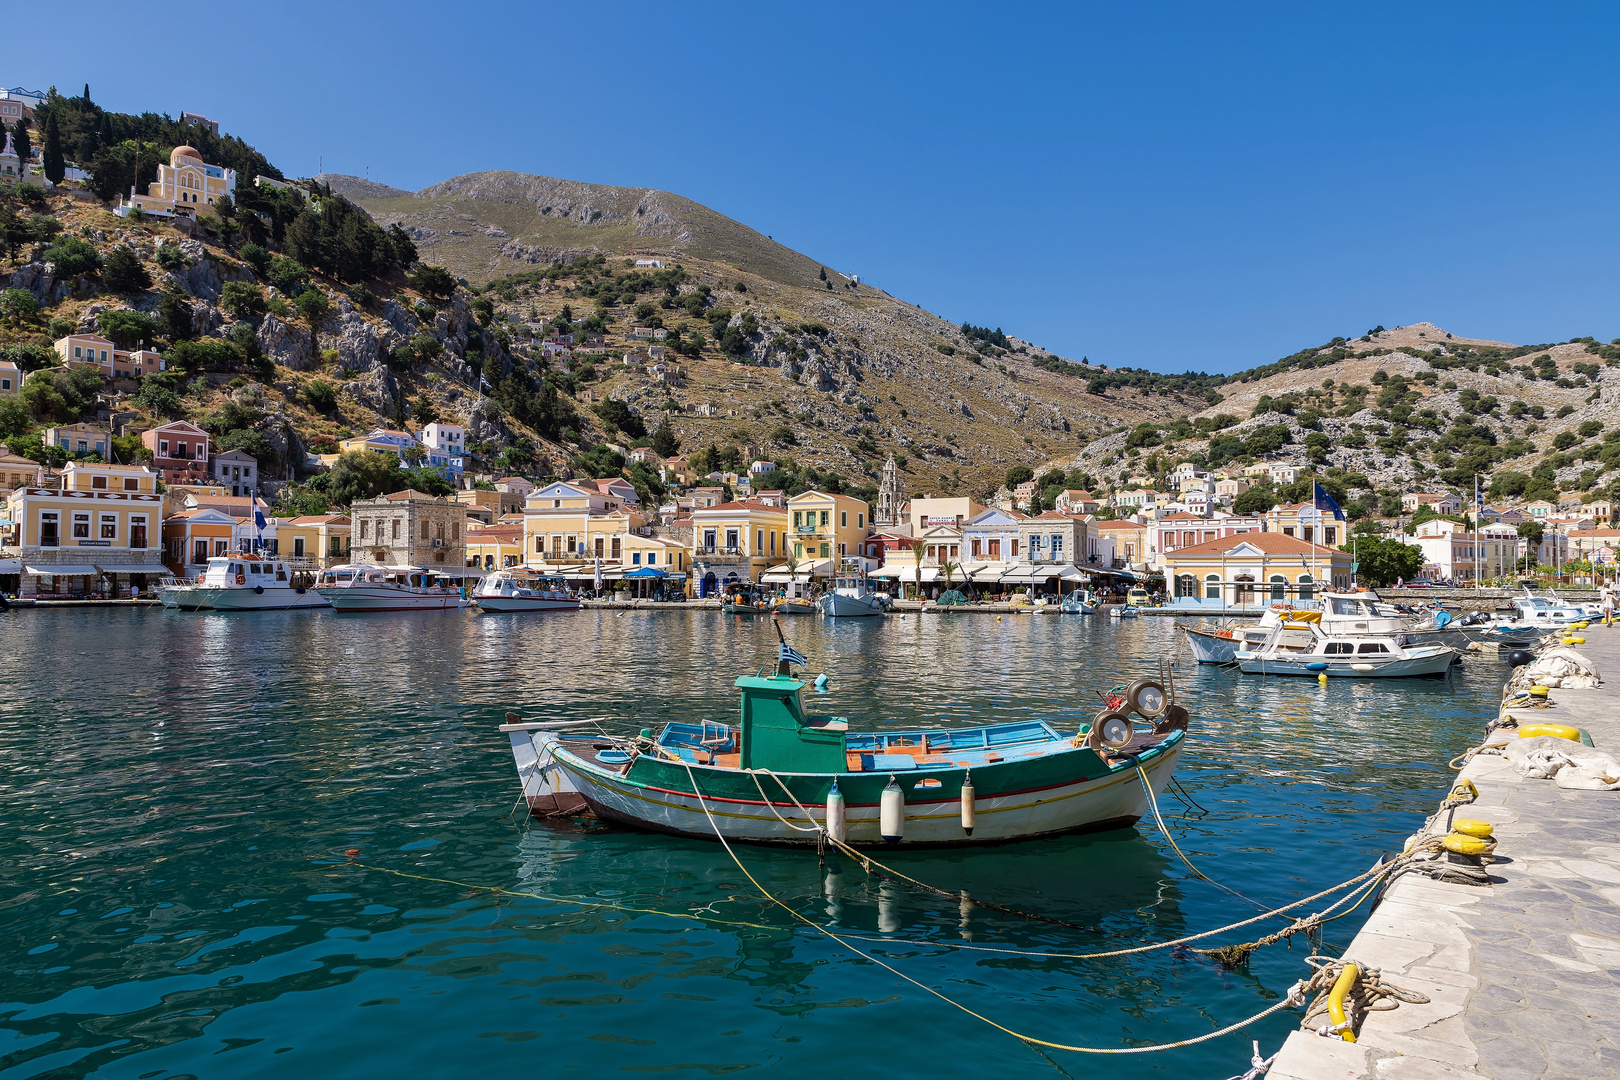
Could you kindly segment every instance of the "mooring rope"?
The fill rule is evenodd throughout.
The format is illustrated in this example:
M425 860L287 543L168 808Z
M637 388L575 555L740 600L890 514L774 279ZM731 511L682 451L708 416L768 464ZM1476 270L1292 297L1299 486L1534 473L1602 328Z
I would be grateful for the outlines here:
M715 821L689 764L683 761L696 798L714 834L739 870L764 897L803 923L852 952L953 1007L1027 1044L1070 1052L1106 1055L1119 1055L1157 1052L1197 1044L1227 1035L1287 1008L1302 1006L1315 981L1323 976L1319 970L1312 980L1298 980L1281 1001L1257 1014L1213 1032L1171 1043L1137 1047L1092 1047L1071 1045L1038 1038L1008 1027L906 974L799 912L778 898L756 879L738 857Z

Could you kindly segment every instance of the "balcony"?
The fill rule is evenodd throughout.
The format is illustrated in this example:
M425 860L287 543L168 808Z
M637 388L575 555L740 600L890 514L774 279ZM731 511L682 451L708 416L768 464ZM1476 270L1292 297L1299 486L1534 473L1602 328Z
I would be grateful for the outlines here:
M795 527L794 531L799 536L815 536L820 532L822 527L814 525L802 525Z

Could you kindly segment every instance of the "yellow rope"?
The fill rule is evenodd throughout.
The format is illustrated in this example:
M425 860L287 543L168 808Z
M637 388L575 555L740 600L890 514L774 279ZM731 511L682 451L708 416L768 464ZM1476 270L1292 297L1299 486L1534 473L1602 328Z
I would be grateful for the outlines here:
M852 952L961 1011L1027 1044L1070 1052L1111 1055L1148 1053L1193 1045L1224 1036L1284 1009L1304 1004L1309 982L1304 980L1295 983L1286 998L1262 1012L1219 1030L1178 1042L1141 1047L1103 1048L1070 1045L1042 1039L1016 1031L981 1014L853 945L847 940L808 918L776 897L755 878L737 856L714 820L689 764L683 761L698 802L718 840L739 870L762 895L801 922Z

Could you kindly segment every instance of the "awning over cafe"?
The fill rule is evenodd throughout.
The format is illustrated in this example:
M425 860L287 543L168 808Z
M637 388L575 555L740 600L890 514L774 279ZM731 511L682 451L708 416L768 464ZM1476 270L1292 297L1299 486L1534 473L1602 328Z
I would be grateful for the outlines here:
M100 573L96 566L85 564L83 565L64 565L39 567L31 566L24 567L27 573L39 576L78 576L85 575L94 576Z

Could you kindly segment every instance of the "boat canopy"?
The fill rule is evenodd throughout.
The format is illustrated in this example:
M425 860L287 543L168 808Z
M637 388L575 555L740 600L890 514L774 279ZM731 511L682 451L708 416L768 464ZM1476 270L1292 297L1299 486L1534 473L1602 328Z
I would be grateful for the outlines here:
M832 559L809 561L798 564L795 570L790 574L787 563L769 567L759 580L770 583L785 583L795 581L805 581L813 577L828 577L832 572L834 563Z

